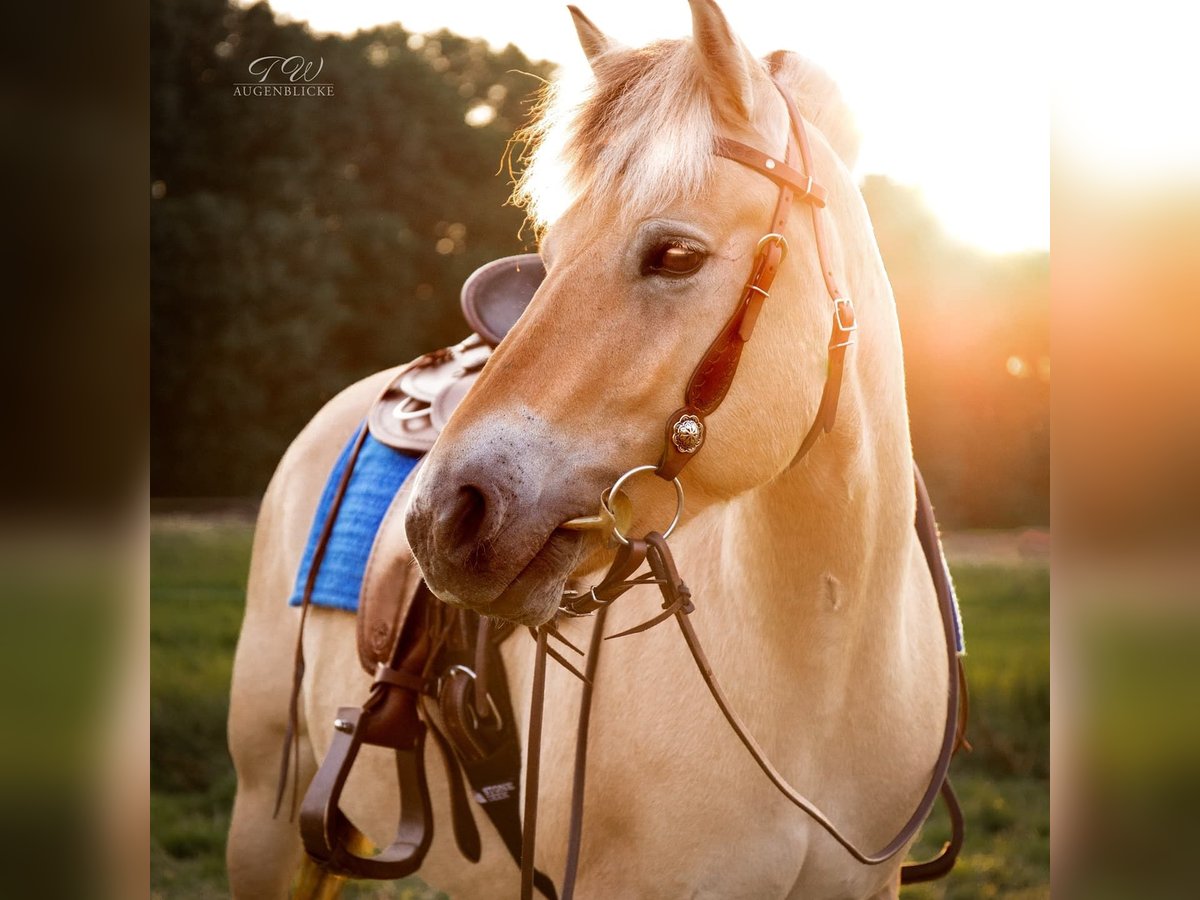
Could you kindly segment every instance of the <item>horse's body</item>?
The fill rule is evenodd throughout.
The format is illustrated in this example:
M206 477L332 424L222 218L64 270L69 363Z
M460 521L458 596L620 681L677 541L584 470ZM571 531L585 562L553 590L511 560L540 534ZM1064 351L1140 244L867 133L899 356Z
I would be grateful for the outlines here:
M796 467L787 466L817 406L829 307L815 308L819 280L800 216L790 226L791 257L769 300L727 402L711 420L711 437L685 474L690 513L671 543L680 570L695 594L693 621L734 703L779 769L861 847L886 843L910 814L929 781L945 720L947 685L943 633L933 586L913 528L912 463L895 308L863 203L843 161L853 152L815 136L816 168L825 178L841 274L857 304L862 337L851 361L837 427ZM562 578L592 571L601 560L595 545L564 543L548 556L526 522L587 513L616 474L653 456L683 379L716 328L760 226L769 188L732 165L698 194L654 208L656 219L694 223L713 254L692 294L672 283L668 302L630 292L597 268L624 253L623 211L581 199L552 229L549 274L525 316L497 351L422 467L410 513L410 538L431 587L445 599L529 623L543 616L532 597L562 591ZM895 897L902 854L879 866L862 866L773 790L725 724L672 625L606 644L594 701L578 897ZM240 783L229 849L230 879L238 897L280 896L302 856L295 823L271 817L298 613L286 605L324 478L386 378L383 374L349 388L317 415L286 455L263 501L234 679L229 736ZM301 789L328 747L336 706L360 703L370 683L356 661L353 617L313 610L304 638L308 664L303 695ZM491 542L497 561L450 572L445 544L420 543L413 519L437 531L442 491L452 499L468 465L480 465L503 483L511 524ZM564 860L579 682L553 665L548 675L537 863L556 878ZM484 859L475 866L460 858L450 835L441 766L431 760L429 770L439 828L420 876L458 898L516 896L518 871L481 815ZM389 755L364 753L342 801L346 812L381 845L395 825L395 772ZM823 77L791 55L775 67L816 130L843 142L846 125ZM527 718L534 644L520 630L503 648L522 731ZM613 605L607 630L612 634L657 610L658 592L646 586ZM777 111L751 76L757 141L782 143ZM605 54L620 56L582 17L578 28L603 85ZM715 8L697 0L697 41L722 38ZM559 623L574 644L586 647L590 619ZM664 507L637 492L652 522L664 521ZM621 318L621 302L637 306L635 319Z

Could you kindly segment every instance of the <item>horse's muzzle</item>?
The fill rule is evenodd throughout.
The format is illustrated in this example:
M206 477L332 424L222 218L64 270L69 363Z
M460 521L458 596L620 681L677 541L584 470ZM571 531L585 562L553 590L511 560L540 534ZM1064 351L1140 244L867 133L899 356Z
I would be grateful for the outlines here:
M582 488L574 479L553 480L533 476L528 455L496 452L485 447L462 455L433 453L421 470L406 517L406 532L415 557L430 589L445 602L523 624L539 624L550 618L557 606L567 579L595 538L586 532L562 529L559 525L595 503L596 488Z

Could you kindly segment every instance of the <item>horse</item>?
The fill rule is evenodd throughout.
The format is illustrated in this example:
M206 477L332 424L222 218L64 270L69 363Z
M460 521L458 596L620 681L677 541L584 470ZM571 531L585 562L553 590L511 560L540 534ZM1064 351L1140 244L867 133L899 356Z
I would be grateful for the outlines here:
M620 45L572 6L575 29L594 76L583 97L550 93L522 138L529 148L515 194L536 227L547 275L524 313L496 350L416 474L405 524L422 576L440 600L525 626L553 619L565 590L586 588L612 557L599 533L559 527L588 512L621 472L654 461L686 380L728 315L769 217L777 189L759 174L713 154L714 139L725 136L782 154L790 123L783 90L803 116L811 141L812 167L825 187L828 253L855 305L858 343L847 357L836 424L793 466L820 403L828 359L829 301L808 218L793 213L784 231L791 255L781 268L724 402L707 421L704 445L680 476L688 506L670 547L695 596L691 619L732 700L774 764L861 845L880 846L909 815L932 777L951 689L935 587L914 530L913 466L900 335L893 296L853 170L858 134L837 86L819 67L792 51L754 58L712 0L691 0L692 36L633 49ZM859 862L778 794L725 726L682 641L663 627L608 642L594 684L584 835L576 897L897 897L903 851L878 866ZM279 748L285 732L298 613L286 605L325 476L394 370L363 379L327 403L286 451L261 504L231 695L228 738L239 782L226 855L234 897L283 897L304 856L294 821L273 815ZM312 608L303 638L307 665L298 725L301 789L327 751L335 709L370 686L355 657L355 621L343 612ZM559 872L565 862L579 684L569 672L554 666L546 673L536 865ZM517 868L482 819L483 853L477 865L461 859L446 828L436 833L420 875L455 898L516 896ZM366 748L343 796L343 809L380 846L389 839L397 797L392 759ZM517 633L501 649L521 727L527 722L536 644ZM675 500L667 485L636 478L628 486L637 528L663 527ZM634 589L607 613L613 633L642 621L658 600L653 585ZM582 647L588 640L586 620L559 619L560 634ZM448 789L439 766L428 771L436 808Z

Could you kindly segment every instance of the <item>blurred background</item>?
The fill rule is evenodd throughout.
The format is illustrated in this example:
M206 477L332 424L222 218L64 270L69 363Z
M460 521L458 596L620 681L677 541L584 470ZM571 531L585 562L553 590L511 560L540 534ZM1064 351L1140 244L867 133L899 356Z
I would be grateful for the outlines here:
M258 498L287 443L326 400L353 380L462 338L466 330L456 302L461 283L475 267L499 256L534 249L520 211L504 205L511 185L500 159L543 77L577 77L583 64L569 16L561 3L531 4L526 16L483 12L477 4L444 4L445 10L364 3L233 6L219 0L178 0L152 6L151 151L153 493L159 498ZM883 85L873 47L896 48L897 40L861 42L847 60L848 12L813 26L805 13L791 30L780 26L743 35L757 53L776 50L779 33L795 34L796 49L856 74L846 88L851 104L862 94L863 188L895 291L904 338L916 451L946 526L977 528L1044 526L1049 522L1049 241L1047 92L1036 76L1017 102L986 56L952 79L922 60L921 46L909 46ZM268 54L322 60L334 97L234 97L251 61ZM687 30L691 18L682 0L633 15L634 4L604 4L593 15L620 40L637 43ZM962 24L961 59L994 41L976 18ZM428 34L395 23L344 33L395 16L418 20ZM758 19L749 3L730 13L737 29ZM321 34L282 16L311 14L317 26L344 30ZM953 107L965 90L996 102ZM472 36L431 28L448 19ZM527 58L527 43L555 61Z
M254 510L280 455L309 418L340 389L363 376L457 341L469 332L457 307L459 288L473 268L496 257L536 249L520 211L505 205L511 178L501 159L543 79L584 77L587 69L564 4L538 1L522 5L277 2L241 5L219 0L158 0L151 5L150 273L152 311L151 888L162 897L222 897L224 841L234 783L223 736L231 656L240 623ZM1049 891L1049 602L1050 432L1049 95L1040 14L1032 2L998 11L940 2L868 7L876 27L860 28L865 7L804 8L749 2L726 5L732 26L757 55L793 48L827 67L844 90L864 137L858 172L897 302L904 343L914 446L934 499L964 606L974 698L973 752L956 766L971 829L963 861L948 883L906 892L907 897L1047 896ZM618 1L583 10L615 38L632 46L690 31L687 4ZM331 86L333 97L239 96L251 62L267 55L324 61L317 82ZM939 815L926 828L917 855L931 855L949 828ZM373 896L437 896L416 880Z

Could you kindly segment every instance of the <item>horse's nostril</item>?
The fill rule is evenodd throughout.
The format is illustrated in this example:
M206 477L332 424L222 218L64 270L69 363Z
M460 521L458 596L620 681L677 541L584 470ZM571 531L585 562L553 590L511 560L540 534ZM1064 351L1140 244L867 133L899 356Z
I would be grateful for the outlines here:
M472 542L479 539L487 517L488 505L484 493L475 485L467 484L459 488L454 505L446 519L446 530L449 537L456 543Z

